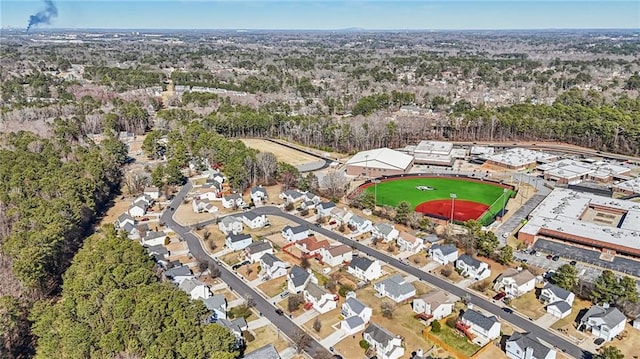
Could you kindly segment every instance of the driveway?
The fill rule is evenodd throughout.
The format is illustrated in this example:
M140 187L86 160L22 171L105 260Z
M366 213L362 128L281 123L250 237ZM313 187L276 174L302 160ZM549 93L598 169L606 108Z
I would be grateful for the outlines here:
M535 324L543 328L548 328L552 325L557 321L560 319L548 313L546 313L535 321Z

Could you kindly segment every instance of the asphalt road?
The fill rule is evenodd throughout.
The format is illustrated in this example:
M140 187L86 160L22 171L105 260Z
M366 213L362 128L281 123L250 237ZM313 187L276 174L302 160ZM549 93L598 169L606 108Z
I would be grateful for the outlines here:
M286 316L282 316L277 314L273 305L256 292L245 282L236 276L231 271L220 265L216 265L220 270L220 279L226 283L232 289L243 297L250 295L255 301L255 308L281 331L291 338L300 330L296 324ZM173 218L174 211L166 210L159 219L184 239L188 245L190 253L199 261L205 262L214 261L204 250L198 238L187 228L175 222ZM313 339L311 339L310 346L306 351L311 357L316 358L322 354L330 354L321 344ZM170 206L176 208L182 203L183 199L193 186L189 181L173 199Z
M312 227L314 231L334 240L350 246L355 249L370 256L417 277L435 287L440 288L457 296L462 297L469 294L472 303L476 306L483 309L524 330L532 333L539 338L544 341L559 348L575 358L591 358L592 354L584 350L562 338L536 325L530 321L518 315L504 312L502 308L492 303L484 298L419 269L406 264L364 245L344 237L332 231L319 227ZM309 223L303 219L287 213L282 212L279 208L271 206L265 206L251 210L257 214L262 214L282 217L299 224L309 225Z

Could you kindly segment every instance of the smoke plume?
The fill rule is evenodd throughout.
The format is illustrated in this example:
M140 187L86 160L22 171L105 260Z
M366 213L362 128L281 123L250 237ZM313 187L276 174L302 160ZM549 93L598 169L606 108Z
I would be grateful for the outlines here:
M50 24L51 19L58 16L58 10L56 6L52 0L44 0L45 8L34 14L29 17L29 23L27 27L27 32L32 26L36 26L42 24Z

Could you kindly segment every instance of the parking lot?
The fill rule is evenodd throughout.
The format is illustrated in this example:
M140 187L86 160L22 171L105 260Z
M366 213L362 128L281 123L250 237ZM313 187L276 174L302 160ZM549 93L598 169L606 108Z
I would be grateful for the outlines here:
M553 253L563 253L561 252L554 252L536 248L536 251L541 252L540 256L533 255L522 252L518 252L514 253L514 257L518 260L525 259L527 264L532 265L547 270L555 270L564 264L568 264L572 260L569 258L561 257L557 262L546 258L547 255ZM602 270L579 262L576 265L579 276L589 281L593 281L601 274Z

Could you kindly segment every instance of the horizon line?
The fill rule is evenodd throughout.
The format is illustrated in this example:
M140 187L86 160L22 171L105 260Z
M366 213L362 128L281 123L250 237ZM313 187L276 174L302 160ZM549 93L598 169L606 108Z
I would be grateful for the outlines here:
M613 30L640 31L640 27L550 27L546 28L542 27L538 28L469 28L467 29L445 28L372 28L352 27L328 29L300 28L163 28L149 27L145 28L125 27L120 28L98 27L48 27L46 28L31 28L28 32L70 30L74 31L83 30L123 30L127 31L134 30L147 30L160 31L164 30L173 31L349 31L354 32L377 31L427 31L432 32L445 31L449 32L464 31L550 31L573 30ZM1 26L0 30L17 30L24 29L26 32L26 27L10 26Z

